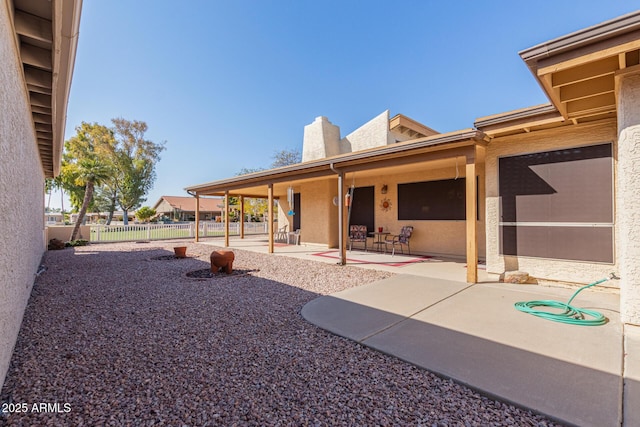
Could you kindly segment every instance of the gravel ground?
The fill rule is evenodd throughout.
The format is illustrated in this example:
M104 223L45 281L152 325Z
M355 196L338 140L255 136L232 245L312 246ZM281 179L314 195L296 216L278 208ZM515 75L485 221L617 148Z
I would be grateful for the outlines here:
M229 277L190 279L186 273L207 268L212 246L188 243L188 259L154 259L171 253L175 242L104 244L47 252L44 262L48 269L36 279L0 401L7 408L27 412L0 415L0 425L144 426L159 425L309 425L524 426L557 426L544 417L483 396L467 388L391 357L328 333L306 322L299 314L303 304L319 296L389 277L390 273L236 250L234 269L243 272Z

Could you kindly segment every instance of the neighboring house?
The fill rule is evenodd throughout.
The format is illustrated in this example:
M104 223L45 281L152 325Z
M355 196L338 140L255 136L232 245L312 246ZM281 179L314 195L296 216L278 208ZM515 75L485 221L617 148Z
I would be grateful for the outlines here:
M87 212L85 215L85 220L86 224L104 224L108 219L110 214L112 217L112 221L123 221L124 215L123 211L114 211L112 216L110 213L111 212ZM71 223L75 223L79 215L78 213L73 213L69 215ZM133 213L128 213L128 220L133 220L135 216Z
M0 169L0 232L3 237L0 265L2 276L0 283L0 385L3 383L20 327L23 315L39 265L46 247L46 238L43 191L45 178L56 176L59 172L63 144L67 104L76 52L82 0L54 0L48 1L14 0L0 2L0 149L3 165Z
M48 225L63 225L64 223L64 218L62 213L58 213L50 212L44 214L45 218L45 224Z
M195 198L186 196L162 196L153 207L156 211L156 217L164 217L181 221L191 221L195 220L196 203ZM199 208L201 220L215 220L221 216L224 209L224 199L218 197L216 198L201 198Z
M622 278L606 285L620 287L622 320L627 324L640 325L640 211L640 200L637 195L640 184L640 12L635 12L522 51L520 55L548 97L550 103L477 119L473 128L440 135L412 121L406 127L418 133L405 140L395 137L393 121L384 113L343 139L338 129L322 116L304 130L303 163L187 187L187 191L195 196L260 196L278 201L280 222L289 221L290 229L301 228L301 241L320 243L341 248L341 261L345 262L346 223L365 224L397 233L404 224L415 227L410 246L414 252L467 258L467 282L477 282L477 258L485 259L488 273L497 275L510 270L522 270L541 280L590 284L616 270ZM342 199L350 186L355 187L350 215ZM290 189L295 193L295 216L286 216Z

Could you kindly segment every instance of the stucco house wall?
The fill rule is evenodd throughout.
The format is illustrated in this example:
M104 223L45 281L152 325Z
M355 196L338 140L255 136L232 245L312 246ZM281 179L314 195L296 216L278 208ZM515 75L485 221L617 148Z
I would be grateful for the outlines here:
M300 194L300 206L295 206L296 214L300 214L300 241L307 243L327 244L332 247L338 246L337 223L337 208L333 203L333 198L337 193L337 179L332 179L305 183L295 188L295 192ZM286 194L277 194L278 200L278 221L274 227L278 228L288 224L287 231L293 231L293 217L287 215L289 208Z
M626 323L640 326L640 200L638 193L640 186L640 75L630 75L619 78L617 98L619 103L618 126L619 137L618 152L618 158L617 191L616 200L618 211L617 219L618 239L619 243L618 250L620 260L621 292L620 296L622 320Z
M2 252L0 256L0 269L3 275L0 281L0 385L4 380L29 296L45 247L44 212L44 177L38 151L14 35L12 31L13 25L4 4L0 9L0 106L0 158L2 162L0 169L0 232L3 237Z
M348 152L355 152L371 148L383 146L395 141L390 141L389 132L389 111L386 110L357 129L343 138L342 142L344 146L349 147Z
M498 160L501 156L505 156L556 150L564 148L577 147L609 142L613 142L614 164L614 177L616 160L616 121L610 121L591 125L587 124L576 127L560 128L515 136L496 138L486 147L486 205L487 272L500 274L505 271L522 270L537 278L576 283L588 283L603 277L618 269L617 263L613 264L571 261L515 256L504 256L500 254L499 228L500 212ZM618 253L618 237L614 245L614 252ZM611 286L616 282L607 282L604 286Z
M397 184L452 179L456 178L455 167L435 169L426 169L420 172L382 173L371 177L355 178L355 187L363 187L374 186L374 219L376 227L381 227L393 234L398 234L402 226L409 225L414 227L414 231L410 241L412 253L430 255L438 255L464 259L466 252L466 220L398 220L398 205ZM483 186L480 186L481 193L478 198L480 205L480 219L477 223L478 227L478 243L479 257L484 259L486 246L484 237L485 219L483 214L484 202ZM391 200L391 208L386 211L381 208L381 203L384 198ZM484 171L482 165L478 165L478 173L482 181ZM387 193L382 195L381 190L383 185L387 185ZM464 178L464 166L459 169L461 178ZM372 237L370 243L374 242ZM348 178L349 183L352 178Z

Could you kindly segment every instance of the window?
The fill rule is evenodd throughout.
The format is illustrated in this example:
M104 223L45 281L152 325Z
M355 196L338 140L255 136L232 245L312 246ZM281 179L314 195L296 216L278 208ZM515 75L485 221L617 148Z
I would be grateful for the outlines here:
M613 263L613 179L612 146L608 143L593 146L573 148L500 158L499 163L500 228L501 254L512 255Z
M466 178L452 179L398 184L398 220L466 220Z

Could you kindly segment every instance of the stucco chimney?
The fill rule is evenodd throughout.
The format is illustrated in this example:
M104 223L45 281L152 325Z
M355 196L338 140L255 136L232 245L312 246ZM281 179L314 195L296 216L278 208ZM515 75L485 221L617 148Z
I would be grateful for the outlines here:
M311 124L304 126L302 162L319 159L341 154L340 139L340 128L329 121L327 117L319 116Z

